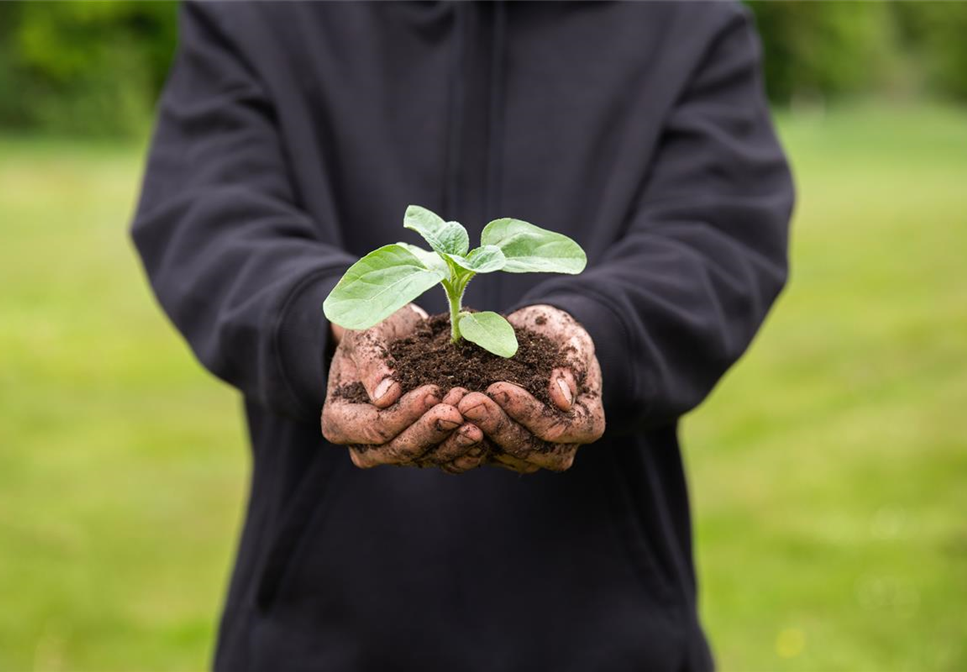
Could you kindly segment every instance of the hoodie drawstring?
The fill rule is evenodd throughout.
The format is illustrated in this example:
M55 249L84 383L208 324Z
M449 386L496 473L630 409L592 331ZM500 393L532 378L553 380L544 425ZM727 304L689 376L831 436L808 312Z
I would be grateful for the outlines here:
M463 118L464 94L463 79L464 63L466 56L466 32L468 28L468 18L462 2L454 2L453 6L454 18L454 38L452 48L451 66L449 76L450 96L448 114L448 131L447 135L444 201L443 213L451 213L444 216L453 217L459 206L459 175L460 147L463 130Z
M490 102L488 119L487 176L487 189L485 201L488 217L499 217L501 204L502 157L503 135L505 86L504 73L506 22L506 7L503 1L499 0L492 5L494 10L491 52L490 87Z
M467 158L462 154L464 133L467 86L474 82L466 82L469 45L474 43L469 33L475 23L469 14L487 6L475 6L469 3L455 2L453 6L454 24L451 65L449 75L450 98L449 102L446 156L446 181L444 187L444 213L458 213L461 208L461 176L465 171L461 170L461 162ZM491 27L489 80L488 85L487 127L481 130L486 133L486 150L482 158L484 171L480 174L485 216L497 217L501 208L502 152L504 126L505 82L504 72L506 44L507 9L504 2L498 1L490 4L493 14Z

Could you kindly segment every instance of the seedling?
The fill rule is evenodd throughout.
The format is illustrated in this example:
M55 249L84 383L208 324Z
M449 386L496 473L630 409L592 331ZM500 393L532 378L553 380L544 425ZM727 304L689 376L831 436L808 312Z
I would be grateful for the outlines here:
M455 344L464 338L501 357L512 357L517 351L518 345L513 327L496 312L467 312L462 310L462 299L469 281L477 274L501 271L512 273L543 272L578 274L586 267L586 255L580 246L568 237L516 219L504 218L491 221L481 232L481 246L470 252L468 232L459 222L444 220L426 208L410 205L405 212L403 226L419 233L433 250L401 242L384 246L366 255L350 267L323 303L324 312L329 321L348 329L360 330L372 327L437 284L442 284L448 299L452 340Z

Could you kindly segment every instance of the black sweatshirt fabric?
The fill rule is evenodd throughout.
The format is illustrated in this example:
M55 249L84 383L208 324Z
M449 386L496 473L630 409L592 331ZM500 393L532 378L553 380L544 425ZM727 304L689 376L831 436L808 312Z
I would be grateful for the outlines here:
M748 345L786 279L787 226L794 198L790 173L771 126L760 80L760 50L747 10L730 3L426 3L413 4L229 3L183 6L179 51L163 96L132 235L160 303L205 366L243 393L254 461L249 506L220 630L214 666L220 670L555 670L709 670L713 665L697 616L688 498L677 436L678 418L701 401ZM466 304L495 311L546 302L569 312L591 332L602 365L608 430L600 442L581 449L571 470L524 477L487 467L454 478L437 470L353 468L345 448L328 445L318 430L330 349L321 303L346 268L361 255L391 241L421 242L401 226L402 212L412 202L466 224L474 241L488 220L511 215L572 236L588 251L589 267L579 276L489 274L471 282ZM442 289L418 301L432 313L446 308Z

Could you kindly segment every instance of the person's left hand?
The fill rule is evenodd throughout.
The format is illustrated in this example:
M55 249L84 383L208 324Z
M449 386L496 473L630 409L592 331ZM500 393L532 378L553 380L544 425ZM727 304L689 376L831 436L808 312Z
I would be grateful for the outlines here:
M521 387L509 382L494 383L487 389L487 394L469 393L461 399L457 407L464 419L472 422L480 428L493 446L490 457L492 463L523 473L531 473L542 468L555 471L564 471L572 465L578 446L596 441L601 437L605 428L600 365L595 355L593 341L585 329L566 312L546 305L524 307L507 317L514 326L529 328L548 337L567 353L567 366L554 370L549 381L549 395L553 405L545 405Z

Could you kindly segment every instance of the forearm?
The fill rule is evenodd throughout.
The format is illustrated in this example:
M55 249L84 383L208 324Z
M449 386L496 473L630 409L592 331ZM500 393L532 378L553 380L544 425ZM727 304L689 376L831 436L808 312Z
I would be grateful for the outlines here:
M270 105L259 82L249 73L206 8L191 4L182 9L182 38L177 59L163 93L141 197L132 228L134 241L160 303L206 368L239 389L247 397L284 414L309 421L317 416L324 397L325 353L330 331L320 304L352 259L342 251L337 223L316 220L297 205L272 119L266 112Z
M334 323L330 323L330 337L334 346L338 346L342 339L345 332L344 328Z
M594 340L603 371L605 404L610 432L627 431L641 425L668 423L701 402L730 365L745 351L786 280L788 225L793 202L793 187L788 166L771 126L759 76L759 54L750 23L745 15L737 14L721 33L664 126L656 156L639 200L628 220L624 236L590 259L588 271L576 278L552 279L525 295L519 304L548 303L569 312L584 325Z

